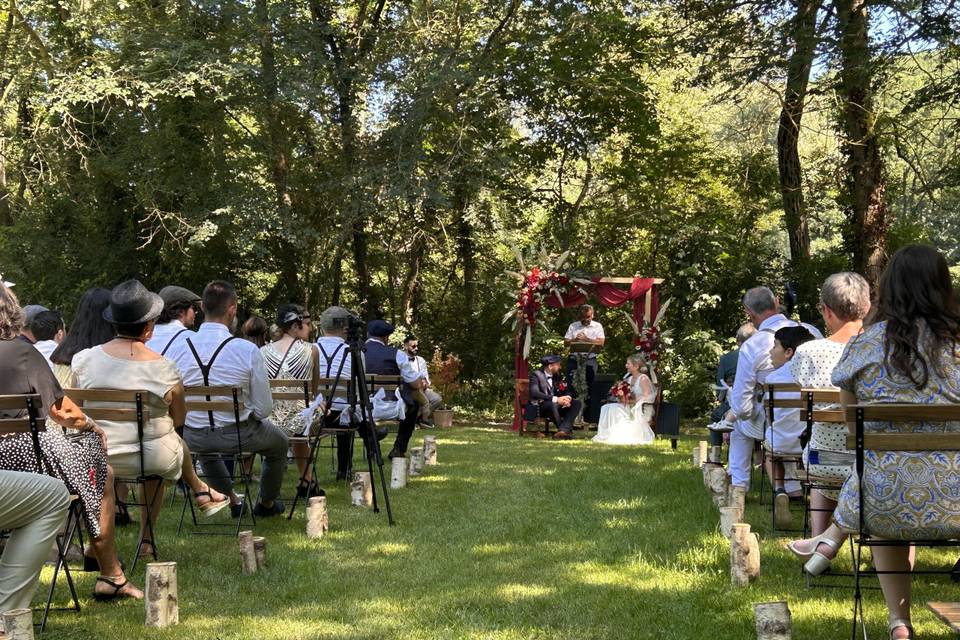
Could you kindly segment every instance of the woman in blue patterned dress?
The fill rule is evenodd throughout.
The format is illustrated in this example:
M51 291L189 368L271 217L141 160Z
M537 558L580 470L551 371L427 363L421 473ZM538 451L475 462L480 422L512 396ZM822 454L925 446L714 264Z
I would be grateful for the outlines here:
M911 244L896 253L879 281L878 299L862 335L851 341L833 373L832 382L842 390L842 403L960 403L960 310L945 259L932 247ZM951 539L960 537L960 493L956 484L960 473L960 452L866 452L863 479L865 529L875 537L896 540L925 539ZM790 544L793 553L806 560L805 569L814 575L825 570L845 537L859 528L858 479L854 473L845 482L833 517L834 523L820 536ZM910 574L882 574L878 576L889 612L891 639L913 638L910 622ZM878 571L910 571L914 562L909 545L873 547L873 558ZM903 423L867 423L868 432L960 432L960 423Z

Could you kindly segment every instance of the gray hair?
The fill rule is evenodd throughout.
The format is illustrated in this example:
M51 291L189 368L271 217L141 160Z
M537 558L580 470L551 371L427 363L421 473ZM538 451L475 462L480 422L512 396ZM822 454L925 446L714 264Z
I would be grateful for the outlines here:
M762 286L753 288L748 290L743 297L742 302L745 307L752 312L758 315L768 311L777 311L777 304L776 297L768 287Z
M319 321L321 330L325 333L346 331L348 325L348 320L351 314L347 309L337 306L330 306L321 313Z
M0 340L11 340L15 338L19 335L24 324L25 318L24 314L15 295L4 283L0 282Z
M743 324L737 329L736 336L737 345L741 345L756 333L756 328L751 321Z
M863 319L870 310L870 288L865 278L854 272L840 272L831 275L825 280L821 289L820 298L821 303L832 311L840 319L848 322Z

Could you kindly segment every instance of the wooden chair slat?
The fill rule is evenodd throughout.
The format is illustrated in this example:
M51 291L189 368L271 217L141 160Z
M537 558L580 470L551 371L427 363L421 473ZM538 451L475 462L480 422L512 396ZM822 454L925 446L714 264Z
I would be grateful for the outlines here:
M864 449L878 451L923 451L960 450L960 433L864 433ZM849 434L846 441L848 449L856 449L856 440L854 434Z
M135 403L137 394L140 393L143 399L146 400L148 395L148 391L142 390L86 389L65 388L63 393L76 403L81 405L85 402L89 401L94 402L112 402Z
M21 395L0 395L0 410L19 410L27 408L26 402L26 398L31 398L35 406L39 408L42 404L42 400L38 394L23 394Z
M944 602L928 602L927 607L932 613L949 627L955 634L960 634L960 603Z
M115 408L99 407L95 408L89 407L84 407L84 412L87 416L95 421L100 420L116 422L126 422L137 423L137 412L135 408ZM142 415L145 422L150 419L150 412L148 407L144 407Z
M274 400L293 401L300 401L302 402L306 400L305 396L303 392L278 391L274 391L270 393Z
M794 383L767 383L765 386L768 394L771 388L772 388L775 393L786 392L798 392L802 389L801 385Z
M855 422L857 409L862 408L864 412L864 421L910 422L925 421L939 422L960 421L960 404L874 404L852 405L846 408L847 422Z
M211 411L222 412L233 412L235 404L231 401L220 401L210 400L212 401L200 400L196 401L188 400L185 402L187 411L194 411L207 412ZM243 409L243 404L241 403L239 408Z
M0 435L10 435L15 434L30 433L30 422L29 418L6 418L0 420ZM37 421L38 431L45 431L45 422L42 420Z
M814 410L812 418L814 422L838 424L847 422L845 412L841 409L824 409L822 410ZM807 412L805 408L800 411L800 419L803 423L807 421Z
M234 387L227 385L223 385L215 386L212 385L208 386L195 386L185 387L185 394L187 397L198 396L225 396L232 397ZM238 388L238 394L242 396L242 390Z
M793 398L787 399L775 398L772 406L776 409L806 408L806 400ZM763 404L764 408L769 409L770 407L770 402L768 398Z
M836 404L840 403L840 389L819 389L805 388L801 390L802 396L806 400L808 393L813 393L813 401L817 403L832 403Z

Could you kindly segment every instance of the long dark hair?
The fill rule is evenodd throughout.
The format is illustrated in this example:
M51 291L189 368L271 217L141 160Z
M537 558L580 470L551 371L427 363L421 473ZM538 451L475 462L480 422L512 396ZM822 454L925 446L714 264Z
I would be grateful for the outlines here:
M103 288L91 288L84 293L80 301L71 327L65 339L55 350L51 355L50 359L52 363L70 366L74 355L83 350L106 343L113 339L115 335L112 325L103 319L102 313L109 304L110 290Z
M886 320L885 341L885 364L905 376L920 390L928 383L931 367L940 375L944 375L942 355L947 346L955 353L960 335L960 305L955 294L945 258L934 248L924 245L908 245L899 250L891 259L879 281L877 301L870 314L869 324ZM930 341L920 345L924 325L930 330Z

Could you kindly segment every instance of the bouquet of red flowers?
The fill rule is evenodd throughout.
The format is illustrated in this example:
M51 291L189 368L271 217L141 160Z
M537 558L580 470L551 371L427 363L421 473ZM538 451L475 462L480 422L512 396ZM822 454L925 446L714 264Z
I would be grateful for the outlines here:
M628 398L631 392L631 389L629 383L625 381L620 381L613 386L610 391L611 396L619 400L623 400Z

